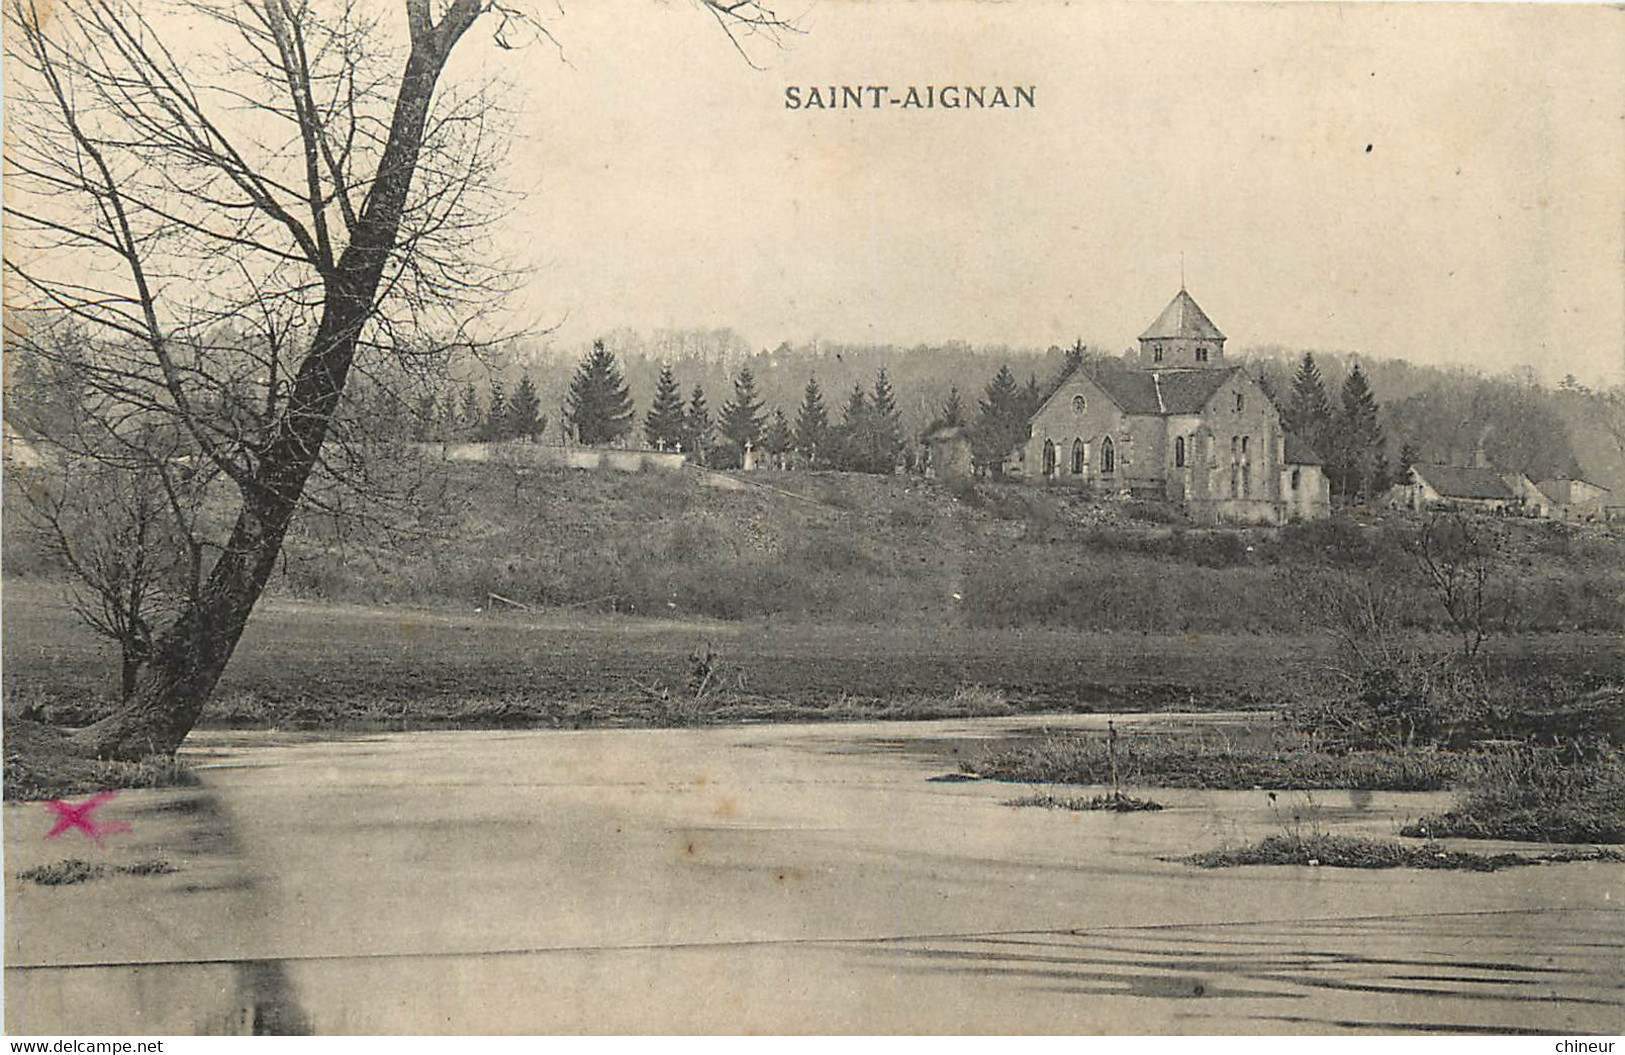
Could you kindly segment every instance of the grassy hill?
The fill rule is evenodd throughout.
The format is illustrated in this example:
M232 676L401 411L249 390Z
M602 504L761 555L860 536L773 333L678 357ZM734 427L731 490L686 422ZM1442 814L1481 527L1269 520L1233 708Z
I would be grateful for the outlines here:
M569 606L667 618L768 619L834 624L978 627L1052 627L1153 632L1300 632L1305 625L1308 586L1325 571L1354 565L1404 586L1399 620L1418 629L1441 630L1443 619L1398 548L1402 517L1360 525L1344 520L1271 529L1211 529L1183 522L1166 507L1104 498L1069 489L986 482L951 487L916 477L764 472L723 477L697 472L607 474L458 463L458 497L438 536L399 546L366 544L308 522L293 536L277 592L301 598L482 607L493 594L539 609ZM1496 525L1506 534L1500 584L1512 598L1516 630L1625 630L1625 533L1507 520Z
M411 604L467 611L510 602L533 609L575 609L674 619L769 620L837 625L982 628L1045 627L1093 631L1299 633L1314 623L1323 581L1348 572L1394 584L1399 623L1428 632L1447 628L1442 613L1401 551L1398 538L1415 525L1400 517L1244 529L1197 527L1162 505L1124 502L1075 490L986 481L950 486L913 476L762 472L725 476L693 470L620 474L459 462L420 465L415 472L441 478L416 493L442 496L422 517L430 530L404 536L306 516L290 535L272 596L363 604ZM1497 584L1513 607L1507 629L1534 631L1617 631L1625 628L1625 532L1533 521L1496 521L1505 538ZM14 496L8 494L5 558L7 576L51 577L53 571L20 525Z
M459 463L432 467L456 501L431 519L438 532L401 544L308 517L288 540L287 557L204 718L212 725L335 726L666 724L694 721L689 684L697 657L716 649L718 678L705 704L705 720L1003 714L1022 710L1260 706L1324 680L1333 645L1313 607L1325 582L1395 584L1396 619L1421 649L1449 650L1442 612L1415 580L1395 540L1405 521L1330 521L1273 529L1209 529L1182 522L1163 506L1110 500L1071 490L985 482L952 487L919 478L797 473L596 473ZM1489 652L1506 669L1592 682L1621 676L1618 632L1625 628L1625 535L1539 522L1502 522L1507 535L1497 587L1512 591L1514 615ZM71 724L103 712L116 679L116 651L76 623L46 565L7 506L5 640L7 702Z

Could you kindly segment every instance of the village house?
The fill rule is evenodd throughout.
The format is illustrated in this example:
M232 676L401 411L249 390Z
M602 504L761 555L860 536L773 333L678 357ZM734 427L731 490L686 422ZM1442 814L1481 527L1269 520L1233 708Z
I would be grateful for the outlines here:
M1090 486L1173 502L1198 519L1277 523L1330 516L1329 486L1317 453L1285 429L1278 406L1254 377L1225 361L1225 337L1183 287L1139 339L1138 360L1131 366L1078 367L1067 374L1031 419L1031 434L1021 455L1030 480Z
M1523 473L1506 474L1484 465L1466 466L1419 463L1411 466L1407 481L1396 489L1399 504L1416 512L1441 507L1456 508L1488 513L1526 512L1542 516L1542 496Z
M1607 505L1610 489L1586 481L1561 476L1541 481L1537 486L1550 502L1550 516L1566 520L1599 520L1608 518L1609 509Z
M1492 513L1572 520L1607 519L1609 490L1593 483L1560 476L1535 483L1524 472L1499 470L1490 465L1481 447L1474 455L1472 466L1420 463L1412 466L1406 481L1394 487L1394 505L1420 512L1430 508L1449 507Z

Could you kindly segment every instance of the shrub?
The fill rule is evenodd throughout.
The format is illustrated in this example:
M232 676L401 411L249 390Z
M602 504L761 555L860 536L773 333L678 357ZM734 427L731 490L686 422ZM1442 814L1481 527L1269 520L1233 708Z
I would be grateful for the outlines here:
M1458 763L1451 755L1430 751L1407 751L1330 753L1299 737L1281 736L1259 743L1206 735L1195 737L1126 736L1117 741L1116 762L1120 782L1129 785L1231 789L1289 789L1438 790L1451 785ZM1049 736L1028 744L1002 750L967 765L967 769L993 779L1032 783L1107 784L1112 780L1112 754L1104 738L1096 736Z
M1381 841L1361 837L1320 833L1302 840L1285 835L1273 835L1250 847L1196 853L1184 858L1185 862L1205 869L1251 865L1298 865L1369 869L1406 868L1491 872L1510 867L1570 861L1620 861L1625 857L1611 851L1530 855L1508 853L1487 855Z
M1176 524L1186 520L1176 509L1166 502L1158 502L1134 500L1124 504L1123 513L1127 519L1144 523L1159 524Z
M1524 745L1476 756L1468 770L1458 806L1443 814L1428 816L1403 830L1402 834L1435 837L1451 836L1528 841L1625 843L1625 760L1608 749L1588 752L1570 745L1562 749Z
M982 494L976 483L972 478L960 477L947 482L946 488L955 499L973 508L979 509L984 507L986 503Z
M1474 740L1494 735L1497 723L1487 679L1479 666L1459 661L1454 657L1427 657L1412 655L1395 658L1386 664L1372 663L1350 672L1348 681L1286 703L1283 710L1289 725L1332 750L1405 749L1427 746L1465 748Z

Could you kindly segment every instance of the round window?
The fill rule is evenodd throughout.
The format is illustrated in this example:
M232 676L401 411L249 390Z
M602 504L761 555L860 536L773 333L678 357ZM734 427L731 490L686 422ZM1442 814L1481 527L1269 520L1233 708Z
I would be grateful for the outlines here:
M1072 400L1072 408L1077 413L1083 413L1086 409L1087 404L1084 395L1075 395Z

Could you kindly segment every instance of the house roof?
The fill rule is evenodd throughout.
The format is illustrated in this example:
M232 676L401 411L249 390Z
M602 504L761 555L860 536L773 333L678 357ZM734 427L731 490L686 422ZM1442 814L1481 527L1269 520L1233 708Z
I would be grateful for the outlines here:
M1517 497L1497 470L1433 464L1416 464L1411 467L1416 475L1444 499L1510 500Z
M1311 465L1323 465L1323 459L1306 440L1294 433L1288 432L1285 435L1284 454L1285 462L1290 464Z
M1185 289L1181 288L1179 292L1146 331L1140 335L1140 340L1175 338L1190 338L1216 340L1225 340L1224 336Z
M1086 374L1125 412L1131 414L1167 415L1200 413L1214 395L1241 367L1212 370L1147 371L1117 368L1100 369Z
M1565 477L1557 477L1539 482L1536 487L1556 504L1565 505L1575 502L1574 487L1577 483L1604 493L1609 493L1609 489L1583 480L1576 480Z

